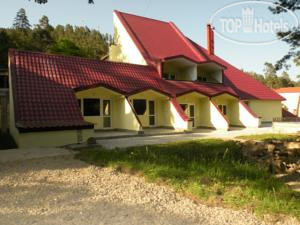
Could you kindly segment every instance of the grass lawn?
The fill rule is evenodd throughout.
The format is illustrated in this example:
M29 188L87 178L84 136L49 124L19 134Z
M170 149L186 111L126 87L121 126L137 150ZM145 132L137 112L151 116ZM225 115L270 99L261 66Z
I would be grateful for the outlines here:
M200 139L202 140L158 145L137 147L133 147L125 149L106 150L101 148L84 149L79 152L76 157L87 162L100 166L111 166L123 171L140 174L146 177L149 181L153 181L166 184L171 186L177 190L203 202L238 208L246 208L254 211L260 215L266 213L274 214L279 213L292 215L300 219L300 194L293 191L281 181L274 177L265 170L260 169L256 166L249 163L242 156L238 145L232 141L225 141L218 139Z
M266 141L273 140L291 141L293 141L300 137L300 135L292 134L277 134L272 133L268 134L264 134L252 135L247 135L235 137L238 138L248 140Z
M2 134L1 132L0 135L0 150L7 149L16 148L17 146L10 134L6 133Z

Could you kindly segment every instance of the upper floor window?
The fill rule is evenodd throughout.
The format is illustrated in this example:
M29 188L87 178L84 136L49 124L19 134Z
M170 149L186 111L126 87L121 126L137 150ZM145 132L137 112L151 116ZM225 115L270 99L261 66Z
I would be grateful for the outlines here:
M175 80L176 76L173 74L168 74L164 73L163 75L163 79L168 80Z
M207 82L207 78L203 76L198 76L197 79L198 81L203 82Z

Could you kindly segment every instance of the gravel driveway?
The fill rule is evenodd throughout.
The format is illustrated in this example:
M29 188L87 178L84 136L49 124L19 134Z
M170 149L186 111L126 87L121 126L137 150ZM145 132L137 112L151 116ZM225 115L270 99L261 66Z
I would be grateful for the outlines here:
M264 224L251 214L243 211L235 211L227 209L196 204L191 200L176 193L169 188L145 182L143 178L120 173L108 168L99 168L73 159L72 155L35 159L0 163L0 224L6 225L15 224L55 224L60 225L77 224L95 225L106 224L110 225L119 224L147 224L151 225L158 224L244 224ZM297 224L294 220L285 220L285 224ZM282 220L277 224L283 224Z

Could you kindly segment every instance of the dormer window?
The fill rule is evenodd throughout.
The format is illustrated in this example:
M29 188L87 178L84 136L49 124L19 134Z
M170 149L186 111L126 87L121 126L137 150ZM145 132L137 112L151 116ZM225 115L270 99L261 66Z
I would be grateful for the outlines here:
M199 82L207 82L207 78L203 76L198 76L197 79Z
M176 76L173 74L168 74L164 73L163 75L163 79L168 80L175 80Z

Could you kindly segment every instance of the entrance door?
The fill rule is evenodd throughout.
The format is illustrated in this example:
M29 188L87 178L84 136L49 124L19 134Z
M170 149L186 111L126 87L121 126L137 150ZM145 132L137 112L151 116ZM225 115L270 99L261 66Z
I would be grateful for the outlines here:
M155 102L153 101L149 101L149 126L155 126Z
M103 100L103 128L111 128L111 101L109 100Z

